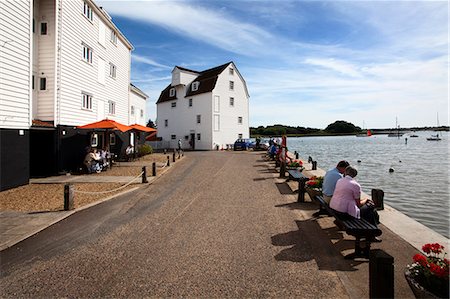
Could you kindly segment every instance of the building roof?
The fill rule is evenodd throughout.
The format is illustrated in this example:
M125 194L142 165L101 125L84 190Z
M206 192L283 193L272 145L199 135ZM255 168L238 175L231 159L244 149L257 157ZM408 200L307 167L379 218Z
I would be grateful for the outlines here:
M233 62L228 62L228 63L206 70L200 72L191 70L177 66L175 67L181 70L187 71L199 74L189 85L187 88L186 95L182 95L185 97L210 92L214 89L219 75ZM168 101L175 100L177 96L170 97L169 91L172 87L170 83L161 93L159 98L156 104ZM193 82L200 82L198 89L193 92L191 87Z
M130 90L135 93L139 95L146 100L149 96L140 89L134 85L135 84L130 83Z

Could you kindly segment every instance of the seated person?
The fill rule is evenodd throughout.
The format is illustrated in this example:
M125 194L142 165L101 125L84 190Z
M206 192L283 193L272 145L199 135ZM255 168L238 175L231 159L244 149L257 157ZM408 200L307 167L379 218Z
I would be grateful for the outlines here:
M97 154L95 149L91 149L87 155L85 156L84 163L89 173L97 172L97 173L101 172L101 168L98 162Z
M344 177L338 180L330 203L331 208L338 212L346 214L355 218L362 218L376 226L379 222L379 216L375 209L373 202L369 199L360 199L361 193L361 186L354 179L357 175L357 170L349 165L345 170ZM379 239L375 238L373 241L379 242Z
M126 151L125 152L127 157L127 161L131 161L133 157L133 154L134 150L132 145L129 145L126 149Z
M324 177L322 190L323 198L328 204L329 204L333 195L337 181L344 176L341 174L343 174L345 170L349 165L348 161L342 161L338 162L337 166L327 171Z

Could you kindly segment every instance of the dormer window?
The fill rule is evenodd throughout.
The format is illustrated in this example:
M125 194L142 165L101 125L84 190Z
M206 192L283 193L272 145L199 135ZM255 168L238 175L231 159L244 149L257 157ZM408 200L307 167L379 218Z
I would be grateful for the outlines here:
M229 81L229 88L230 90L234 90L234 81Z
M192 85L192 91L197 91L199 86L199 82L195 81L197 82L193 82Z
M176 93L176 92L175 88L171 88L169 91L169 95L170 97L174 97Z

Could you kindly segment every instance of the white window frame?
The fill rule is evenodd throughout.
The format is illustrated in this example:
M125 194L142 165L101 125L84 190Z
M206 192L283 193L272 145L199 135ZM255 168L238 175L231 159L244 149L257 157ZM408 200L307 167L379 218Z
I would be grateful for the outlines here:
M192 91L197 91L199 87L200 82L196 81L197 82L193 82L192 85Z
M116 143L116 135L113 133L112 133L109 135L110 139L110 145L115 145Z
M110 100L108 100L108 113L111 115L115 115L116 113L115 114L116 110L115 112L116 108L116 103L114 101Z
M197 124L201 124L201 115L196 115L196 122Z
M241 133L239 133L238 136L239 139L242 139L243 138L243 134Z
M86 93L87 92L82 92L82 99L81 106L83 110L87 110L92 111L93 98L92 94Z
M98 145L98 134L96 133L92 133L91 138L91 147L97 147Z
M134 105L131 105L130 110L131 115L134 116L135 112L135 108Z
M175 134L171 134L171 140L176 140L176 135Z
M234 97L230 97L229 99L229 103L230 107L234 107L234 102L235 98Z
M83 13L84 16L91 22L93 22L93 13L92 9L89 5L88 3L84 2Z
M40 21L39 34L42 36L47 36L48 34L48 22L46 21L42 21L41 23ZM43 28L45 28L45 31L43 31Z
M229 90L234 90L234 81L229 81Z
M243 118L244 117L240 116L238 118L238 124L241 125L243 124Z
M47 77L39 77L39 91L46 91L47 89ZM44 88L41 87L45 86L44 87Z
M114 66L114 64L110 62L109 64L110 66L110 70L109 75L110 77L115 79L117 74L117 68L115 64Z
M176 95L176 91L175 88L171 88L169 91L169 95L170 97L174 97Z
M168 127L168 119L165 119L164 121L165 127Z
M197 141L200 141L201 139L201 134L199 133L197 133Z
M191 97L188 101L188 107L192 107L193 105L193 100Z
M93 49L86 44L84 43L82 43L82 48L83 46L82 53L82 60L87 63L92 64L93 53Z
M142 109L140 109L140 117L143 118L144 116L144 110Z
M175 102L171 102L171 108L175 108L177 103Z
M113 30L111 30L110 40L112 44L113 43L115 45L117 45L117 35L115 31Z

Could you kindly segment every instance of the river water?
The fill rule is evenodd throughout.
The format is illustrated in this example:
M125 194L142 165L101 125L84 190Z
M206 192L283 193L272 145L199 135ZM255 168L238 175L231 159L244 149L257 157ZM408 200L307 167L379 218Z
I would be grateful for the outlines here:
M364 192L370 195L373 188L381 189L385 192L384 202L444 236L449 238L449 202L450 198L449 157L449 132L442 132L440 141L426 141L433 132L414 132L420 137L412 138L406 134L399 138L385 135L376 135L369 137L343 136L317 137L288 137L287 145L290 152L297 151L302 158L306 159L310 156L317 161L318 167L327 170L336 166L337 162L345 159L358 169L358 175L356 179L361 185ZM389 168L394 168L394 172L390 173Z

